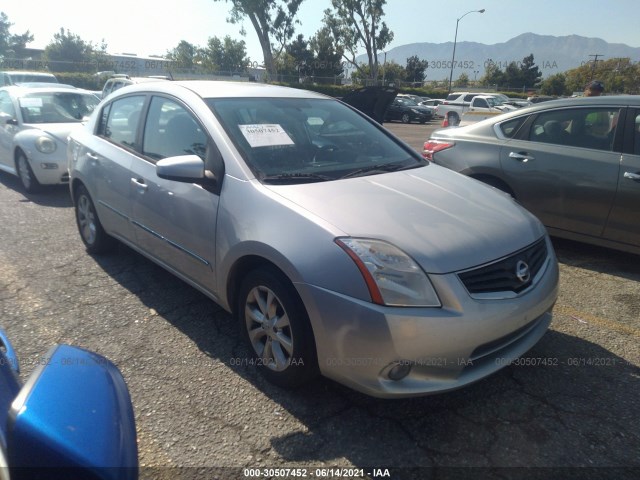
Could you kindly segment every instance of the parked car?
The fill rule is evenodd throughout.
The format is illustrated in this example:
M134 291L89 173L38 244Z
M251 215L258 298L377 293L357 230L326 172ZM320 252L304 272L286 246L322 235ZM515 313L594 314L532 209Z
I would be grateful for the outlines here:
M51 348L45 356L38 360L36 368L24 384L20 381L18 358L4 331L0 329L0 477L4 480L64 479L135 480L138 476L138 457L134 414L127 386L118 368L103 356L76 347L61 345Z
M46 84L55 83L59 83L54 74L43 72L21 71L15 71L6 71L0 72L0 87L15 85L19 85L23 83L48 83Z
M506 192L541 219L552 235L568 238L640 254L640 129L640 96L610 96L558 100L523 109L467 127L434 132L424 147L424 156L435 163L480 180Z
M432 119L432 112L429 108L421 106L411 99L408 98L396 97L389 107L387 109L385 115L385 121L389 121L398 120L407 123L413 122L426 123Z
M124 74L114 74L106 81L101 94L101 98L104 98L111 93L125 86L139 83L165 81L170 79L164 76L135 77Z
M432 113L432 117L435 118L441 117L439 116L437 111L437 107L445 101L441 99L429 99L418 103L421 106L428 108Z
M558 267L548 236L539 221L502 193L430 163L372 119L336 99L313 92L261 84L222 82L158 82L130 86L106 98L85 128L72 132L68 149L71 191L80 235L89 253L107 252L119 240L164 267L214 300L238 318L254 364L271 382L288 387L302 384L319 373L372 396L393 397L420 395L462 387L496 371L531 348L547 330L557 293Z
M66 86L57 86L52 84L49 88L15 86L0 88L0 169L19 177L23 187L28 192L38 191L42 185L63 184L68 182L66 154L67 137L71 130L87 119L99 102L95 96L87 91Z

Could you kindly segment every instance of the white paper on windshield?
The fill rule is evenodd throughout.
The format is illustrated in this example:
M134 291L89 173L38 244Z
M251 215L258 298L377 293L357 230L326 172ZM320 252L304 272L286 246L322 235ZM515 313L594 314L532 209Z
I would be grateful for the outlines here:
M245 138L252 148L270 146L275 146L294 145L294 142L279 124L254 124L250 125L238 125Z
M32 97L24 97L19 99L20 105L21 107L25 108L38 107L42 107L43 105L43 100L42 98Z

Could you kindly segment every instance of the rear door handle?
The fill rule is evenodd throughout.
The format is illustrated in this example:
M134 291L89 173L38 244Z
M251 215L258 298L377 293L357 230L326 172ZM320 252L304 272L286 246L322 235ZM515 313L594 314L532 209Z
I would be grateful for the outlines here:
M629 172L625 172L624 174L624 178L630 179L634 181L640 181L640 174L636 173Z
M510 152L509 154L509 158L510 158L520 161L524 163L535 159L536 158L523 152Z

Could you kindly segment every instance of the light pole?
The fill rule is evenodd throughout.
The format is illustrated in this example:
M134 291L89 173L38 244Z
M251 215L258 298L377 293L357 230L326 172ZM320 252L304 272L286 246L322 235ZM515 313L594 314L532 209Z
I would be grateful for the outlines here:
M448 92L450 93L452 88L452 79L455 60L455 55L457 40L458 27L460 20L470 13L485 13L485 8L480 10L473 10L466 13L457 19L456 24L456 28L454 40L453 54L452 57L451 67Z
M385 85L386 69L386 61L387 53L388 52L384 51L384 56L383 71L383 75L382 86L387 86Z

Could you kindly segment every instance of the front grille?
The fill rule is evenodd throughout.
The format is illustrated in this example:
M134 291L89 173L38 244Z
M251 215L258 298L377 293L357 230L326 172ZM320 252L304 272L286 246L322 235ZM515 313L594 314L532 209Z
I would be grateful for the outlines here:
M471 270L459 273L459 277L470 294L475 294L505 292L511 292L518 293L528 288L544 264L547 257L547 246L544 238L532 245L508 257L487 265Z

